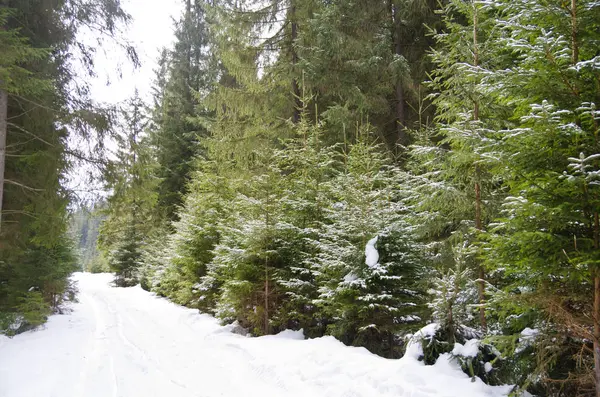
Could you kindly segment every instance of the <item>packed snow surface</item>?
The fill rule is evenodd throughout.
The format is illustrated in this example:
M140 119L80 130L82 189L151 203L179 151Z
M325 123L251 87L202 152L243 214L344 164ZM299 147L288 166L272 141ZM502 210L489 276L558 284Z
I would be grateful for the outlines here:
M74 304L72 314L52 316L44 329L19 335L11 339L0 336L0 397L189 397L235 396L260 397L378 397L447 397L506 396L508 387L488 387L478 379L474 382L460 371L446 354L434 366L426 366L411 357L395 360L382 359L361 348L346 347L331 336L304 341L302 331L287 331L275 336L251 338L229 332L231 328L223 327L212 317L175 305L138 288L113 288L109 286L111 275L75 274L80 290L79 303Z

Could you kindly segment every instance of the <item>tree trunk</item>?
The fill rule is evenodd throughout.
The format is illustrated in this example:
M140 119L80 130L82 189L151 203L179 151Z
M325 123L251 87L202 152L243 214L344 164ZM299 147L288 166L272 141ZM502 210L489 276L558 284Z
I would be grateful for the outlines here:
M185 35L182 40L186 41L185 56L184 77L185 82L184 93L186 101L187 111L191 113L193 112L192 95L191 87L193 86L192 79L192 43L189 31L191 29L192 13L192 7L191 0L186 0L185 9L185 17L184 22L186 26L184 28Z
M481 195L480 172L479 166L475 164L475 226L478 231L483 230L482 217L482 200ZM487 324L485 310L483 306L485 302L485 271L482 265L480 263L478 269L478 275L479 279L478 286L478 298L480 306L479 311L481 327L485 330L487 329ZM473 63L476 68L479 63L478 38L477 34L478 26L478 11L475 2L473 2L474 11L473 12ZM474 93L475 96L473 112L473 118L476 123L479 119L479 103L476 97L477 93Z
M480 231L483 229L482 222L482 210L481 191L481 187L479 181L476 181L475 186L475 226L478 231ZM479 304L482 305L485 301L485 272L483 267L479 263L478 270L478 275L479 279L478 286L478 296ZM483 329L487 329L487 323L486 319L485 308L482 306L479 308L480 322ZM479 174L478 169L476 171L477 176Z
M264 312L264 319L265 323L264 328L264 335L269 334L269 280L268 263L268 259L265 259L265 288L264 303L265 307Z
M395 86L396 106L396 119L397 139L399 144L404 145L408 145L408 138L406 132L405 91L404 87L402 83L402 80L399 76ZM394 48L394 53L398 56L403 56L401 37L401 20L398 14L398 10L394 3L390 2L392 10L393 34L392 33Z
M296 17L296 7L293 2L290 9L291 29L291 39L290 46L292 61L292 74L294 75L292 81L292 90L294 97L293 104L294 102L293 117L293 123L298 123L300 120L300 116L303 106L298 78L296 75L297 71L298 56L295 48L298 32L298 27Z
M0 234L2 230L3 190L4 192L4 177L5 169L6 153L7 125L8 96L5 90L0 89Z
M0 81L0 237L2 230L2 218L3 204L4 182L5 173L6 155L7 128L8 108L8 95L6 91L2 89L2 81ZM0 9L8 7L7 0L0 0ZM6 30L4 26L0 26L0 31Z
M577 7L576 0L571 0L571 16L572 30L571 34L572 48L572 63L575 64L578 62L579 54L578 44L577 40L578 32L577 11Z
M600 270L597 266L593 268L594 286L594 297L593 314L592 316L594 324L593 331L593 350L596 397L600 397ZM600 247L600 221L598 212L594 212L594 247L597 251Z
M594 337L593 345L594 353L594 369L595 379L596 397L600 397L600 327L600 273L598 269L596 269L594 279L594 312L593 316L594 320L594 329L593 333Z

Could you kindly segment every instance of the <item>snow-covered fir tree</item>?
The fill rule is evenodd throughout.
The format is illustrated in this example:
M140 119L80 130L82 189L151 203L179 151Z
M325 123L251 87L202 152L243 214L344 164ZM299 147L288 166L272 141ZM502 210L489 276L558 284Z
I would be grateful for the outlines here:
M319 288L319 297L315 302L326 315L329 323L327 331L346 343L365 346L371 350L392 357L399 354L403 330L422 323L425 312L423 286L419 284L424 273L418 245L414 238L414 229L406 220L407 210L402 191L397 188L403 181L402 173L394 166L378 146L371 144L366 129L361 129L359 139L343 157L345 165L336 177L329 182L331 201L325 213L329 221L323 228L319 244L320 252L316 258L314 267Z

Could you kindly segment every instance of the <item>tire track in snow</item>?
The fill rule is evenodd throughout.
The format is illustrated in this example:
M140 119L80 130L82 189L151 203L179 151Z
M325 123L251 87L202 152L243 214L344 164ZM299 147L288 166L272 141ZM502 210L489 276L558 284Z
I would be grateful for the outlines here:
M98 345L101 332L103 326L96 306L92 299L86 293L80 293L79 298L80 302L84 307L88 306L92 309L94 325L94 331L90 335L88 343L88 347L86 350L86 355L82 357L82 365L77 382L74 388L76 395L84 395L88 381L89 374L92 361L96 358L99 349Z
M162 324L152 322L152 324L141 324L136 320L136 316L145 319L150 319L153 317L138 308L133 303L129 302L125 299L119 299L118 302L120 310L115 310L115 304L105 296L103 300L110 313L114 313L115 327L118 340L124 345L127 364L133 366L142 373L149 376L153 379L162 379L165 383L170 384L178 388L174 395L181 397L186 396L203 397L203 395L189 389L183 381L178 380L164 369L160 361L155 353L157 347L154 343L146 341L145 336L150 335L167 333L170 331L162 329ZM127 337L127 329L135 335L138 340Z
M102 315L96 300L97 294L91 294L82 293L79 297L82 304L90 308L93 315L94 327L94 331L91 335L91 340L88 352L83 358L83 363L78 382L75 388L75 395L80 396L84 396L88 394L90 378L90 374L94 373L98 374L98 370L102 368L103 359L108 355L108 364L109 378L111 389L111 396L118 397L118 383L114 367L114 360L107 347L108 342L107 337L107 333L109 328L105 319Z

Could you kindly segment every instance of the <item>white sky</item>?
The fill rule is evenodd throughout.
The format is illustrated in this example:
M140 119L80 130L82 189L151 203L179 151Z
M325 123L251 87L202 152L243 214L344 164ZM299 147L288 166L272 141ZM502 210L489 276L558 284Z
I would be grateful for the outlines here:
M127 60L123 51L115 44L106 43L105 47L96 54L96 72L98 76L92 83L92 96L97 102L117 103L131 97L136 87L144 98L148 98L154 77L154 71L157 66L157 61L160 51L164 47L170 47L174 40L173 27L173 18L178 19L181 8L181 0L123 0L123 8L134 18L129 27L124 31L124 35L136 47L142 66L135 70ZM119 78L119 69L121 69L123 77Z

